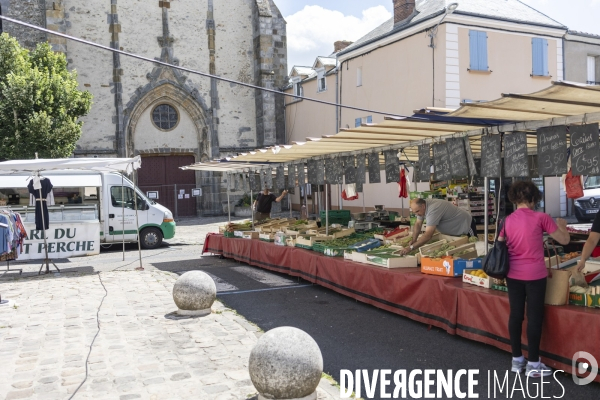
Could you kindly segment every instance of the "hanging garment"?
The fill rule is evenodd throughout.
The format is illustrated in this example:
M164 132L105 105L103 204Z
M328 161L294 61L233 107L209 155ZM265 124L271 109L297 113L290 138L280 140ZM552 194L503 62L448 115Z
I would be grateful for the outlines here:
M356 184L347 184L345 190L342 191L342 199L348 201L352 201L358 199L358 194L356 191Z
M48 206L52 206L55 205L55 200L53 192L53 190L51 190L48 194L46 200L46 202ZM36 201L34 196L31 193L30 195L30 199L29 204L30 206L34 206Z
M399 188L399 197L402 198L408 198L408 192L407 187L408 189L408 184L406 175L405 171L406 171L404 167L401 167L400 175Z
M47 230L49 227L49 217L47 199L48 195L52 189L52 184L49 179L45 178L41 178L40 183L41 189L34 189L34 179L30 180L28 187L29 193L33 195L36 200L35 209L35 218L36 230ZM39 195L41 190L41 196Z

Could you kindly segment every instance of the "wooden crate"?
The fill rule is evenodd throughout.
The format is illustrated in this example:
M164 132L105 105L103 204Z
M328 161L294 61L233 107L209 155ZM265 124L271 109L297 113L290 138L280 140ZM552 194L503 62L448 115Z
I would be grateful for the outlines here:
M455 249L447 251L445 255L451 256L455 256L453 255L462 251L469 250L470 250L470 252L456 257L459 257L457 258L468 259L477 258L478 256L475 243L470 243L465 245L457 247Z
M448 243L446 239L442 239L434 243L426 245L421 246L419 249L419 253L423 256L427 256L427 253L433 250L437 250L438 249L442 246Z

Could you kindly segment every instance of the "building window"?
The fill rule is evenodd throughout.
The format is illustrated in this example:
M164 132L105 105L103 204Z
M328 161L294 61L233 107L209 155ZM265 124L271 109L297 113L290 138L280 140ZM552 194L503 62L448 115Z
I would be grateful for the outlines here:
M532 76L549 76L548 63L548 43L546 39L538 38L533 38L532 41Z
M152 121L156 127L162 130L170 130L174 129L177 125L179 121L179 117L177 112L175 108L170 105L166 104L160 104L153 109L152 116Z
M355 86L362 86L362 67L358 67L357 70L357 85Z
M594 85L600 85L600 78L597 78L596 71L596 67L597 57L593 56L588 56L587 59L587 84Z
M301 96L303 95L303 91L302 87L300 83L301 82L301 78L300 77L296 77L292 79L293 88L293 92L294 96ZM300 99L294 99L297 100L302 100Z
M372 123L372 116L367 116L366 119L366 121L364 122L368 123Z
M362 122L362 118L356 118L355 121L355 127L360 127Z
M321 92L326 91L326 80L325 76L321 76L323 77L318 78L318 91Z
M487 33L483 31L470 30L469 33L470 62L470 70L481 71L488 71L489 69L488 63L487 44Z

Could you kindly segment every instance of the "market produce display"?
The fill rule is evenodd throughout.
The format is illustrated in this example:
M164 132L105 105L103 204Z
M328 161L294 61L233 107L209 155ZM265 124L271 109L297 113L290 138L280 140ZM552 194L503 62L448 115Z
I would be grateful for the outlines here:
M488 277L488 275L482 270L472 270L474 271L470 271L469 274L475 276L487 279Z
M252 230L252 222L250 221L241 221L243 222L232 223L228 223L225 228L226 232L243 231L247 231Z
M437 258L445 256L447 251L449 251L455 249L456 247L452 245L448 244L445 244L440 247L439 248L428 251L423 254L425 256L433 258Z

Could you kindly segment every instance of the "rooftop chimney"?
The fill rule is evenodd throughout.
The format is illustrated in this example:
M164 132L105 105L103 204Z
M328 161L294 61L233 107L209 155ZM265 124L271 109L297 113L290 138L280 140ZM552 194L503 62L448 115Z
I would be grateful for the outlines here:
M415 9L415 0L393 0L394 8L394 25L404 21L414 13Z
M347 47L353 43L354 42L343 40L342 41L338 41L334 42L334 53L338 53L338 52L343 50Z

